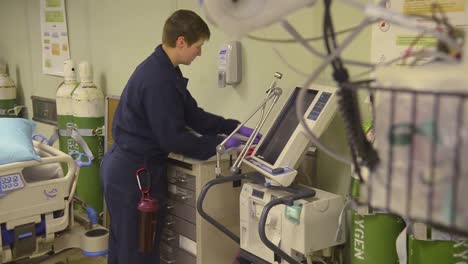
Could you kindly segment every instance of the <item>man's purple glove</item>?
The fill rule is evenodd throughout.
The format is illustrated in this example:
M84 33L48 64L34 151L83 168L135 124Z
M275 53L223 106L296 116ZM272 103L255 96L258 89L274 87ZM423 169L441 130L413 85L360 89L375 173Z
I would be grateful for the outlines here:
M241 143L240 139L239 139L234 136L230 138L229 138L224 145L225 149L227 150L227 149L239 147L241 144Z
M237 133L238 133L246 137L250 137L254 131L255 130L246 126L242 126L238 131ZM262 136L259 132L255 138L253 143L256 144L259 142Z

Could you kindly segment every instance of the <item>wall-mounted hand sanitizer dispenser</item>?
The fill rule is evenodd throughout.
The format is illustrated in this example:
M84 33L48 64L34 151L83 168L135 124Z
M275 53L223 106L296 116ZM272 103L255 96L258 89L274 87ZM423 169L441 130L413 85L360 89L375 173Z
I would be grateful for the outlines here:
M224 44L220 50L218 54L218 87L222 88L228 85L235 85L241 82L242 77L241 72L242 72L241 61L241 45L239 41L231 41Z

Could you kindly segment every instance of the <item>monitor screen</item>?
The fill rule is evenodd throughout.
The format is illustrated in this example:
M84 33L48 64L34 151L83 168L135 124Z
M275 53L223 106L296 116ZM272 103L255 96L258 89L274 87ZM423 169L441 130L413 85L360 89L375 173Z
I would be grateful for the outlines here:
M286 104L270 129L268 133L256 152L255 156L260 159L271 165L275 164L280 154L286 145L299 123L296 114L296 109L295 104L297 96L301 88L296 87L293 93L289 98ZM302 115L304 114L308 107L314 99L318 92L317 90L308 89L303 103L306 106Z

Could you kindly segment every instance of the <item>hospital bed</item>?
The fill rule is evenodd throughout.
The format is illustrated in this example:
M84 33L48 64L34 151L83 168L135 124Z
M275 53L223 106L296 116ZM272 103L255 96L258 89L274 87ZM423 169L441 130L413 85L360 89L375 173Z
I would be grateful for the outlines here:
M56 253L68 248L81 248L84 255L95 256L106 254L107 250L108 231L95 223L90 229L74 223L73 198L75 191L79 168L72 157L48 145L33 141L35 150L41 157L40 161L31 160L0 165L0 263L6 263L18 259L28 257L32 258L47 254Z

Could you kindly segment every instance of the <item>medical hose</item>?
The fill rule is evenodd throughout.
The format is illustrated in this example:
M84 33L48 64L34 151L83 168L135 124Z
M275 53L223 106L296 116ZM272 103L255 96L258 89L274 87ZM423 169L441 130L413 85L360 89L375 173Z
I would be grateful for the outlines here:
M349 75L347 70L344 66L340 57L336 57L331 63L333 70L333 77L338 84L340 88L337 93L338 97L338 104L342 114L347 132L348 141L350 145L351 151L353 158L353 163L357 168L358 166L357 156L361 158L364 165L373 170L379 162L378 154L366 137L361 127L362 121L358 101L356 89L345 86L349 83ZM328 54L332 54L332 49L337 49L337 44L331 16L331 4L332 0L324 0L325 10L323 29L325 44Z
M362 122L357 100L357 92L347 88L340 87L342 88L338 92L338 103L340 107L341 112L344 118L345 128L346 126L348 140L352 148L354 148L358 157L360 157L365 166L372 170L376 167L379 162L379 158L377 153L371 144L367 139L362 129L361 124Z
M92 225L97 225L98 223L98 219L99 219L98 215L96 211L93 207L89 206L86 207L86 212L88 216L89 220Z

